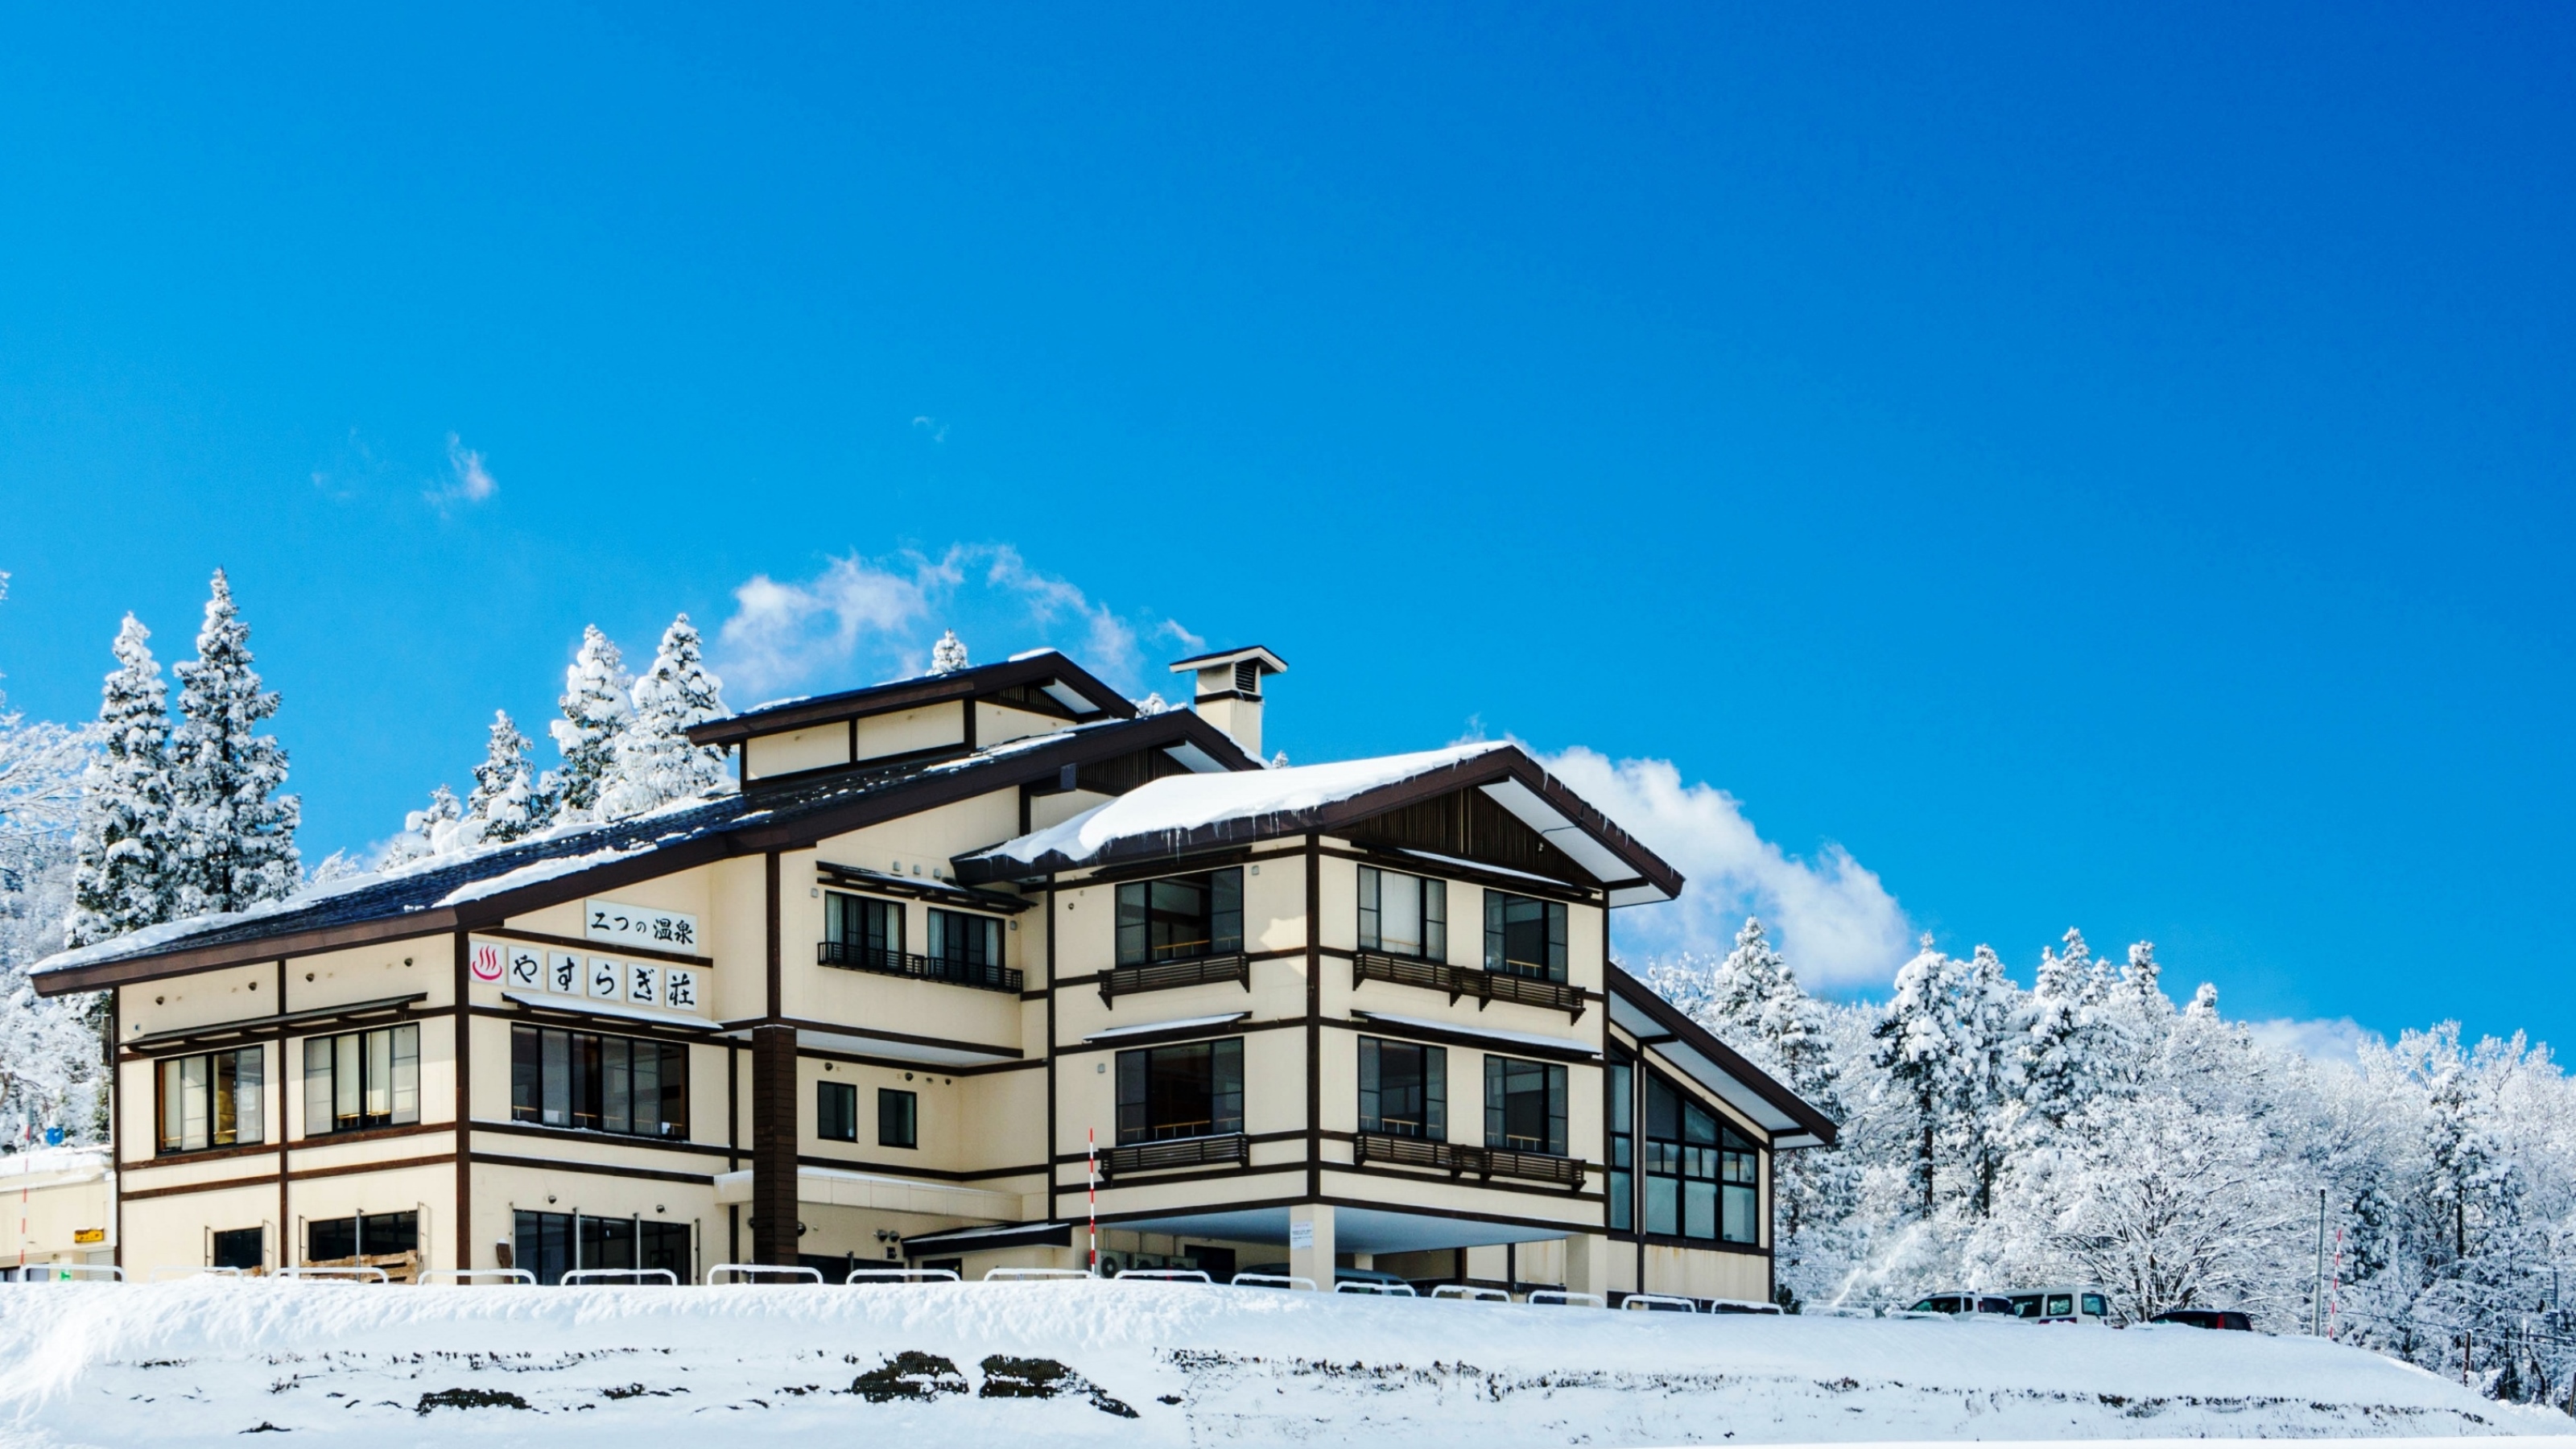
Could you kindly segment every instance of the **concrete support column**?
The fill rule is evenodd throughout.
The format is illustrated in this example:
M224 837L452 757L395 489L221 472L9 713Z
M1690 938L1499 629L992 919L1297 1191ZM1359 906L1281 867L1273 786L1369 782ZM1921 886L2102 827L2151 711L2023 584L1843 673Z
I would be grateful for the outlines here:
M798 1216L796 1033L792 1027L763 1025L753 1030L753 1200L752 1205L753 1259L761 1264L793 1265L797 1262Z
M1331 1292L1335 1282L1335 1209L1329 1204L1300 1203L1290 1206L1290 1232L1289 1275L1311 1278L1322 1291Z
M1568 1291L1597 1294L1606 1298L1609 1291L1610 1242L1605 1234L1568 1234L1565 1240L1565 1285Z

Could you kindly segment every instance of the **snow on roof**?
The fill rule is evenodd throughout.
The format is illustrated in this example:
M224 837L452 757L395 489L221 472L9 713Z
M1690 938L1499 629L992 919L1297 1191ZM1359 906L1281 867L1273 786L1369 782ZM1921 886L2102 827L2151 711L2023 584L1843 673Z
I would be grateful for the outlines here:
M1172 776L1156 780L1050 828L1025 835L981 853L981 857L1032 862L1053 854L1079 864L1116 841L1147 835L1184 832L1223 821L1314 809L1512 746L1501 742L1481 742L1444 749L1280 769Z
M105 1170L109 1163L108 1148L96 1146L38 1148L27 1151L0 1155L0 1178L16 1178L65 1173L86 1173Z
M1579 1039L1459 1024L1452 1022L1353 1008L1351 1014L1368 1020L1417 1030L1493 1040L1500 1043L1542 1048L1559 1052L1574 1052L1597 1057L1598 1052Z
M1248 1010L1229 1013L1111 1028L1090 1034L1083 1039L1086 1043L1127 1037L1140 1034L1194 1029L1235 1023L1251 1015Z

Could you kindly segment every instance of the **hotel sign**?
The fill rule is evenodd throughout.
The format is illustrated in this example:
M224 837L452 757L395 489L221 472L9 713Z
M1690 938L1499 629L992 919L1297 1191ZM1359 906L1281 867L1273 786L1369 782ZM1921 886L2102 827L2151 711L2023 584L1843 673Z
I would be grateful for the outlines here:
M498 955L507 989L703 1015L701 969L591 955L515 942L477 941L472 944L478 959L487 948Z
M594 899L584 902L585 935L588 940L605 944L703 954L698 919L695 915Z

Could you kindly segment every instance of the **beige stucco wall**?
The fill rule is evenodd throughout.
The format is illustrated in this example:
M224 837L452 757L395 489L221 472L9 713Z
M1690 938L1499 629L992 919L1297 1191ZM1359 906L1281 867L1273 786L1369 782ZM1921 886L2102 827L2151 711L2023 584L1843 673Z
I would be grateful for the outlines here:
M864 760L963 743L965 715L961 704L949 702L857 720L857 759Z
M846 720L824 725L752 737L743 743L744 774L749 780L768 776L849 763L852 730Z

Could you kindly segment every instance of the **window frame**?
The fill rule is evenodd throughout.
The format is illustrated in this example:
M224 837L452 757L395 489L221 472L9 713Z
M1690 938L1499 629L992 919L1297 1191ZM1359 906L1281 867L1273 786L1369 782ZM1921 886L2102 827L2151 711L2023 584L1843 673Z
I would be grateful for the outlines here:
M930 906L927 911L923 956L928 960L975 971L997 972L1005 969L1005 923L1002 918L969 911ZM959 923L976 928L965 933L970 942L980 937L987 959L977 960L972 949L960 953L950 949L952 933L958 931Z
M917 1091L881 1086L877 1091L878 1146L903 1150L917 1150L919 1146L919 1095ZM894 1129L899 1125L900 1141ZM890 1111L896 1115L891 1120Z
M1484 969L1491 972L1564 983L1567 979L1571 912L1565 902L1488 888L1484 891L1485 913ZM1521 906L1537 908L1545 961L1514 964L1511 958L1511 912Z
M1117 1052L1114 1071L1116 1145L1124 1146L1163 1141L1241 1135L1244 1103L1243 1036L1233 1036L1135 1048ZM1202 1051L1208 1054L1206 1116L1158 1123L1151 1120L1156 1105L1154 1069L1155 1058ZM1188 1132L1168 1130L1176 1126L1204 1126L1204 1131ZM1131 1106L1136 1116L1131 1126Z
M1761 1203L1763 1145L1720 1111L1660 1073L1648 1072L1645 1131L1643 1231L1650 1236L1745 1247L1763 1247L1766 1227ZM1656 1119L1663 1100L1674 1105L1668 1133Z
M156 1058L153 1064L155 1157L175 1156L266 1144L265 1075L265 1045ZM203 1109L199 1121L205 1141L190 1143L189 1097L203 1094ZM241 1119L244 1096L241 1068L246 1062L251 1068L247 1097L250 1110L247 1124ZM173 1075L177 1075L179 1132L172 1134ZM201 1078L191 1086L186 1071L191 1064L200 1066ZM228 1130L221 1126L228 1106L233 1126Z
M1362 1034L1358 1043L1358 1130L1364 1133L1429 1141L1447 1141L1446 1047ZM1418 1120L1388 1117L1385 1112L1385 1058L1389 1051L1417 1055L1412 1091L1419 1094Z
M906 952L907 913L905 901L844 890L825 890L825 942L901 957ZM849 933L854 925L860 934L854 943Z
M1486 1053L1484 1061L1486 1135L1484 1145L1488 1150L1519 1152L1558 1157L1569 1157L1570 1072L1565 1064L1513 1057L1499 1053ZM1516 1138L1509 1131L1510 1099L1528 1093L1511 1091L1510 1077L1538 1073L1545 1101L1547 1135L1541 1139ZM1527 1140L1539 1140L1543 1146L1520 1145Z
M1114 965L1123 967L1238 955L1244 950L1244 867L1232 866L1197 872L1175 874L1117 883L1112 894ZM1192 928L1204 934L1202 939L1157 946L1153 939L1157 921L1181 919L1155 905L1155 887L1184 885L1203 881L1204 914L1189 919L1202 923ZM1223 903L1230 894L1231 910Z
M1446 963L1448 950L1447 881L1441 878L1365 865L1358 866L1357 899L1357 949L1410 959ZM1383 928L1385 890L1388 878L1409 883L1416 896L1414 916L1420 938L1410 950L1385 943Z
M690 1052L687 1043L515 1021L511 1025L511 1120L515 1123L643 1141L688 1141L690 1134ZM636 1049L650 1047L653 1064L651 1094L653 1130L636 1130ZM622 1112L613 1098L618 1091L617 1060L624 1058ZM560 1067L562 1092L556 1093L548 1069ZM561 1120L548 1120L548 1114L560 1112Z
M857 1139L857 1121L856 1114L857 1088L856 1083L822 1079L816 1082L816 1137L823 1141L855 1143ZM834 1130L836 1122L840 1130Z
M1636 1232L1638 1218L1637 1185L1639 1180L1637 1102L1639 1062L1615 1050L1606 1057L1604 1069L1604 1094L1606 1121L1605 1191L1608 1199L1607 1226L1611 1232Z
M304 1138L325 1137L389 1127L417 1125L422 1119L420 1080L420 1025L414 1021L379 1027L303 1038ZM379 1067L385 1079L381 1085L382 1112L368 1111L379 1090ZM344 1088L341 1081L344 1060L355 1085ZM355 1112L342 1112L342 1103L355 1103Z

